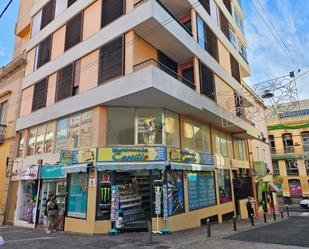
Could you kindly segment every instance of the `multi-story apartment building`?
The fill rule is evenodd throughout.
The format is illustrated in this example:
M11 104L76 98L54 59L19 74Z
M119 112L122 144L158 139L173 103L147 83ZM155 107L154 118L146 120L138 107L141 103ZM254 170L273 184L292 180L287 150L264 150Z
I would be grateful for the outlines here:
M289 110L276 114L268 123L269 137L271 148L274 174L276 177L275 182L280 186L284 197L290 197L294 198L309 197L309 163L308 159L309 145L309 125L309 100L299 101L299 105L291 104L285 108L281 107L281 109Z
M244 109L256 103L256 98L242 82L242 78L250 75L245 49L247 45L242 26L243 12L238 0L180 0L176 1L156 0L84 0L42 0L38 1L21 1L23 5L31 6L31 37L26 46L27 52L26 75L22 83L21 109L17 123L19 142L12 180L18 183L17 204L15 212L15 224L33 226L42 224L47 195L56 193L60 209L59 228L69 231L89 233L106 233L113 227L124 229L142 228L145 220L158 214L159 218L152 220L155 228L158 221L160 230L164 225L173 231L199 226L209 217L220 222L236 212L244 217L245 207L242 200L253 194L247 139L259 139L259 131L250 120L244 117ZM234 100L240 93L244 95L241 102ZM155 196L152 187L157 185Z

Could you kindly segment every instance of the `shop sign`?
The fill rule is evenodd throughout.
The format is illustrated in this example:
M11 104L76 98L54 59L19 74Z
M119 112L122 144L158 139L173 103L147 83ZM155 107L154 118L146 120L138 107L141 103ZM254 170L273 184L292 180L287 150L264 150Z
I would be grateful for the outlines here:
M254 161L253 163L255 175L258 176L265 176L266 174L266 170L265 163L262 161Z
M195 164L210 165L214 165L214 160L213 155L204 153L186 150L175 149L173 148L168 148L168 160L172 161L173 162L186 163Z
M60 153L60 163L63 164L71 165L78 164L87 163L91 163L96 162L97 156L97 149L95 148L90 148L92 149L73 150L62 150Z
M66 174L64 174L62 168L63 170L63 165L45 165L40 167L40 179L49 179L62 178L66 178Z
M12 181L27 180L34 180L38 178L38 166L34 165L29 165L31 166L23 166L17 169L17 171L13 173L12 177Z
M98 161L113 162L117 162L140 161L166 161L166 148L164 147L115 147L111 148L99 148L98 151Z

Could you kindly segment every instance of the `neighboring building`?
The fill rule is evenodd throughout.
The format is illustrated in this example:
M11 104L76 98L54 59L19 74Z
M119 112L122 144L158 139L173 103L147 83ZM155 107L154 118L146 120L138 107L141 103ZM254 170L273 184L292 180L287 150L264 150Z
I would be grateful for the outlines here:
M290 104L286 107L280 107L281 110L285 109L289 111L279 113L273 117L268 123L269 138L271 146L274 174L277 177L275 182L281 187L283 196L296 198L309 197L309 185L308 187L309 179L309 130L309 100L299 101L299 105Z
M26 43L27 57L26 75L22 83L21 109L17 123L19 142L12 180L19 185L15 224L34 227L41 224L46 198L51 193L57 193L62 218L58 228L67 231L89 233L107 233L114 223L127 229L141 229L152 215L151 208L152 185L163 184L163 194L160 188L156 188L156 212L163 214L167 226L173 231L200 226L209 217L220 222L234 215L234 211L245 218L244 198L254 194L246 139L258 139L260 131L244 114L244 102L254 104L256 96L249 92L241 79L250 75L245 49L247 45L242 28L243 12L238 1L202 0L198 3L190 0L166 1L151 0L143 1L88 0L84 1L44 0L34 2L31 8L31 39ZM234 100L238 93L244 94L241 103ZM159 204L163 195L163 211ZM163 221L160 217L160 230L163 226ZM120 203L122 213L117 208ZM157 220L153 219L154 228Z

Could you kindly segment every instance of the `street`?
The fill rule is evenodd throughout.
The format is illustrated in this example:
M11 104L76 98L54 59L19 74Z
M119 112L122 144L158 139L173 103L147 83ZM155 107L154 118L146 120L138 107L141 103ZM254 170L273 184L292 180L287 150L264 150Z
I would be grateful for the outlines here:
M298 248L309 247L309 239L308 235L309 223L309 218L296 216L282 219L278 216L275 222L270 215L267 224L263 224L263 219L255 219L255 227L252 227L249 221L239 221L237 224L238 231L233 231L233 226L231 222L211 226L211 238L207 238L207 232L205 227L185 231L177 232L167 236L153 236L153 244L147 244L147 233L137 233L123 234L113 237L105 235L83 235L60 232L46 235L42 230L11 227L0 227L0 235L4 237L5 243L0 249L13 249L17 248L30 249L45 248L43 249L80 248L90 248L94 249L99 248L119 249L121 248L162 249L177 248L181 249L196 248L237 249L241 248L282 249L294 249Z

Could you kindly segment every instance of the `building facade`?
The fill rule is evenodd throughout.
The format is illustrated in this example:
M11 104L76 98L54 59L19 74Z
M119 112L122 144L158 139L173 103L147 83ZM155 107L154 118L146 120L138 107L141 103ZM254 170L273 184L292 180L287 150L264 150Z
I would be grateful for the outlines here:
M308 156L307 154L309 150L308 144L309 130L308 126L309 118L309 100L301 100L297 106L289 108L290 107L284 108L290 111L279 113L278 115L268 122L269 137L271 146L274 174L276 176L275 183L282 189L282 196L296 198L309 197L309 189L308 185L309 177L308 171L309 165Z
M246 218L244 199L254 194L248 146L248 139L259 139L259 128L244 115L246 107L256 104L256 97L241 80L251 74L246 56L247 43L243 31L242 22L244 14L239 1L203 0L197 2L189 0L174 1L156 0L141 1L89 0L84 1L44 0L31 3L30 40L26 43L27 59L26 74L22 84L21 107L17 124L19 143L13 171L12 181L17 182L18 190L14 224L26 226L40 226L43 222L43 212L48 194L55 193L60 207L59 229L76 232L91 233L106 233L113 228L129 230L145 228L145 221L151 219L154 229L159 222L159 229L167 228L173 231L200 226L209 218L220 222L236 214Z

